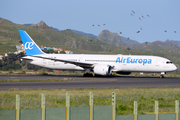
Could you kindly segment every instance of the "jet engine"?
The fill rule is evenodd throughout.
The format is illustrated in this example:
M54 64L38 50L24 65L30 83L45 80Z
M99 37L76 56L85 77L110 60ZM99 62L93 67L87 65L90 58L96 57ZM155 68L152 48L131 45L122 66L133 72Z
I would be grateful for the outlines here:
M95 74L99 75L103 75L103 76L107 75L111 75L112 70L111 72L111 66L109 65L98 64L96 65L95 66L93 70Z

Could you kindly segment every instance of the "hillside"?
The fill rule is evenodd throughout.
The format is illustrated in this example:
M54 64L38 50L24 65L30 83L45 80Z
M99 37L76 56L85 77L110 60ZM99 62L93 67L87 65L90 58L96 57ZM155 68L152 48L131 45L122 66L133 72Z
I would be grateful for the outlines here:
M86 36L81 35L76 33L69 30L65 30L63 31L57 32L51 29L45 22L41 21L37 24L31 24L30 26L24 25L19 25L11 22L11 21L0 18L0 43L0 48L2 48L2 51L0 51L0 54L3 54L10 51L12 52L16 50L15 47L15 45L19 45L21 41L20 38L18 31L18 29L22 29L26 31L35 41L38 45L43 46L58 47L62 47L63 49L67 49L71 50L75 53L88 53L101 52L116 51L120 48L112 46L98 40L98 39ZM3 46L6 46L4 49Z
M97 39L109 44L116 46L126 46L126 44L122 41L120 36L116 33L113 33L107 30L103 30L99 35L97 38Z
M24 24L26 25L34 27L39 27L46 30L41 31L50 38L52 38L51 40L54 42L59 44L62 45L77 49L92 51L97 52L111 51L114 47L103 42L93 37L89 37L90 34L86 34L82 32L74 30L66 29L68 30L63 30L61 31L55 28L49 27L42 21L41 21L37 24ZM50 33L47 29L51 29L55 31L57 31L56 32L52 34L52 30ZM62 40L59 40L59 36L60 38ZM83 34L85 35L82 35Z
M89 33L85 33L80 31L69 29L74 32L82 35L91 37L96 38L98 37L94 35Z
M140 43L134 40L129 39L131 38L126 38L122 36L120 36L122 41L127 45L137 44L141 44Z
M180 41L171 40L171 42L175 44L176 46L180 47Z

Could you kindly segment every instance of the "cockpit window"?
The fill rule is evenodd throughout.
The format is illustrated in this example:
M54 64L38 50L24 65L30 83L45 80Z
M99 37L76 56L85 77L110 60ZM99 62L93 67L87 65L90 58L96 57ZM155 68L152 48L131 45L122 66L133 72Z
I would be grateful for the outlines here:
M166 64L172 64L172 62L171 61L167 61Z

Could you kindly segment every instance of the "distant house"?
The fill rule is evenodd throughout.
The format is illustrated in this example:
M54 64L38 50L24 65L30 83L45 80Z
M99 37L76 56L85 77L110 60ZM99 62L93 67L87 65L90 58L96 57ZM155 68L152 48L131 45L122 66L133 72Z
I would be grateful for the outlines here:
M23 44L19 46L17 44L16 47L17 51L13 53L15 54L22 53L20 52L25 52L23 45Z
M47 47L44 47L44 50L47 50Z
M21 53L21 52L25 53L25 50L17 50L17 53Z
M43 50L50 50L52 48L50 47L43 47L39 49Z
M2 54L1 56L0 54L0 60L4 59L3 58Z
M22 43L21 48L23 51L24 49L24 47Z
M17 55L19 53L17 51L13 53Z
M59 55L63 50L62 48L53 48L55 47L52 48L53 50L58 52Z
M42 50L44 50L44 48L39 48Z
M16 44L16 49L19 50L21 49L21 46L17 46Z
M73 54L73 52L69 50L64 50L66 54Z
M48 47L47 50L50 50L51 48L52 47Z
M63 51L63 49L61 48L59 48L59 51Z
M57 51L57 48L53 47L52 49L55 51Z

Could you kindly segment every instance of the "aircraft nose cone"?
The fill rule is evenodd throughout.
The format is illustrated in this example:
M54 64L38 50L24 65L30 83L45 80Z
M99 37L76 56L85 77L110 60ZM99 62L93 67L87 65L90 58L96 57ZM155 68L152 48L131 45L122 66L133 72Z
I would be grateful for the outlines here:
M177 68L174 64L173 66L173 70L177 70Z

